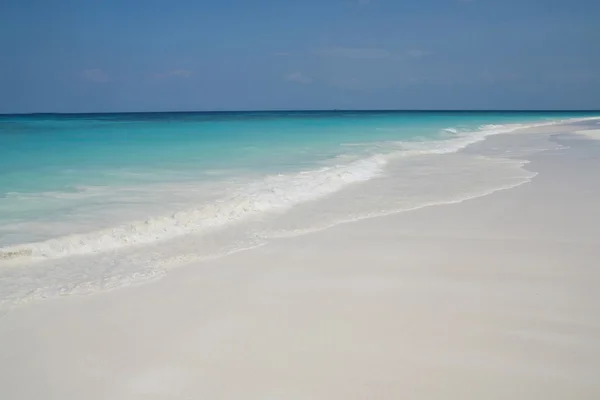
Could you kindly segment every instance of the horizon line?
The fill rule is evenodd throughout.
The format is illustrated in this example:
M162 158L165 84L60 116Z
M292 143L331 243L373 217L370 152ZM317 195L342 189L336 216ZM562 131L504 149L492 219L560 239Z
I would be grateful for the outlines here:
M421 112L600 112L600 109L337 109L274 109L252 110L197 110L193 111L189 110L171 111L103 111L81 112L33 112L11 113L0 113L0 116L7 116L48 115L95 115L118 114L161 114L159 113L200 114L233 113L271 113L284 112L295 113L322 112Z

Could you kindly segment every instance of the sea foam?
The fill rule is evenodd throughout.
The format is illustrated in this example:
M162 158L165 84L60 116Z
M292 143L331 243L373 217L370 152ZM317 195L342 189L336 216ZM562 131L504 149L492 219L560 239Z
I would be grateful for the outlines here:
M385 166L390 160L413 155L453 153L490 135L511 132L524 128L555 124L557 121L532 124L483 125L477 131L463 132L453 127L445 130L453 134L451 139L410 142L391 142L380 144L376 147L390 150L350 162L292 174L271 175L237 188L223 197L209 203L159 216L84 233L68 235L37 242L11 245L0 248L0 261L9 261L57 259L74 255L84 255L105 252L172 239L189 234L198 234L251 218L264 213L282 212L298 204L318 199L334 193L351 184L367 181L384 173Z
M158 217L92 232L61 237L40 242L5 247L0 249L0 260L31 259L48 259L110 251L124 247L171 239L185 234L196 233L219 227L245 219L262 212L281 211L301 202L310 201L334 192L349 184L367 180L381 173L386 162L386 158L378 154L368 158L356 161L349 164L323 168L290 175L280 175L268 176L264 180L248 184L226 197L200 207L176 212L168 216Z
M459 150L490 135L517 131L523 128L561 123L556 121L524 125L485 125L472 132L460 126L444 130L439 126L439 140L419 140L364 142L351 146L352 150L338 155L303 172L261 173L219 180L219 185L204 181L166 182L156 186L130 187L117 194L114 187L87 187L71 196L105 208L101 210L85 208L82 217L94 217L78 228L91 227L76 232L68 229L75 222L66 218L58 233L56 224L49 225L50 239L23 239L27 236L14 235L12 241L0 249L0 308L68 294L83 294L112 289L161 277L171 268L229 254L263 245L276 238L311 232L342 223L434 205L458 202L520 185L531 180L535 174L523 167L527 163L518 156L550 148L543 140L549 136L523 135L523 139L508 140L509 145L476 146L463 152ZM118 212L104 214L111 217L127 216L131 222L114 223L110 217L99 226L98 212L107 208ZM38 220L33 222L23 221L24 227L13 232L33 232L46 223ZM140 205L137 215L121 208L129 202ZM152 198L150 204L136 202L141 196ZM50 193L48 199L60 197L60 193ZM527 151L521 151L524 143Z

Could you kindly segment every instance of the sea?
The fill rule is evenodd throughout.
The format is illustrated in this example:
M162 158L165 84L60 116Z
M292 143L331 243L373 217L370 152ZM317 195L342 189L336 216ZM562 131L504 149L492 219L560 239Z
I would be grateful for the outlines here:
M271 112L230 112L0 115L0 307L6 308L58 296L94 293L158 279L179 266L203 268L202 261L257 247L281 238L305 234L343 223L415 209L431 205L457 202L527 183L535 174L524 167L526 162L500 150L492 154L475 154L461 150L494 134L517 133L525 128L596 117L598 113L572 112L285 111Z

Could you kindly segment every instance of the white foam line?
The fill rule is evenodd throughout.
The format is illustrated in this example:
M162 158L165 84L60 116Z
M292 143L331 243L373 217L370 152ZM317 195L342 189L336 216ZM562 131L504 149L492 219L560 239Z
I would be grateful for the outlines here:
M529 171L531 175L528 177L524 177L522 182L512 184L491 189L475 194L469 195L459 199L426 203L413 207L408 208L384 211L335 222L330 224L318 227L291 231L283 231L270 235L271 238L280 238L293 237L325 230L341 224L350 223L372 218L376 218L406 212L413 211L428 207L442 205L458 204L473 199L490 195L497 192L512 189L531 182L538 174L537 172ZM446 153L455 152L481 141L492 135L512 133L521 130L539 127L566 124L594 120L600 120L600 117L586 117L562 120L556 120L543 123L537 123L522 125L518 124L504 125L485 125L481 127L491 129L484 134L465 141L450 151L444 149L434 153L442 154ZM600 140L600 130L586 130L574 132L584 135L590 135L595 139ZM526 160L520 160L520 168L522 168L531 161ZM454 128L444 129L453 133L457 132ZM569 147L563 146L558 149L568 149ZM416 154L424 154L424 152L415 151Z
M356 161L349 164L303 172L289 176L282 175L268 177L263 181L247 185L244 190L220 201L208 204L201 208L178 212L166 217L156 218L107 229L81 234L67 236L40 242L0 248L0 260L16 260L20 259L37 260L60 258L68 256L90 254L114 250L134 245L141 245L220 227L233 222L239 221L260 213L275 210L284 210L302 202L314 200L339 190L349 184L368 180L381 173L383 165L388 161L383 157L376 155L369 158Z
M241 192L201 208L178 212L166 217L156 218L92 232L61 237L41 242L17 245L0 248L0 262L20 260L42 260L112 251L131 246L147 244L220 227L264 212L288 209L300 203L317 199L340 190L349 184L369 180L381 174L384 166L390 158L415 154L443 154L456 152L491 135L513 132L522 129L598 118L589 118L551 121L543 123L500 125L484 125L477 131L463 134L456 138L447 140L411 143L397 143L403 151L385 155L379 154L344 165L338 165L286 176L282 175L268 177L263 181L249 185Z
M490 195L497 192L512 189L531 182L538 174L537 172L531 172L531 176L526 178L521 182L494 188L483 191L476 194L472 194L458 199L424 203L413 207L371 213L367 215L359 216L350 219L338 221L330 224L318 227L291 231L283 231L267 237L271 238L279 238L294 237L329 229L338 225L356 222L368 219L382 217L407 212L414 211L425 208L435 206L457 204L470 200ZM521 166L525 165L529 162L524 161Z

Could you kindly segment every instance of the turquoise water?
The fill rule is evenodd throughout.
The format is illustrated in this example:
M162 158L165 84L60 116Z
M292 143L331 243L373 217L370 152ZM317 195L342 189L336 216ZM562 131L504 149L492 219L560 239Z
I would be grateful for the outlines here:
M443 128L458 128L462 130L474 130L484 124L502 124L558 118L566 118L588 115L584 113L553 114L541 113L479 113L317 112L263 113L163 113L137 114L0 116L0 197L10 193L74 190L82 186L140 184L149 181L161 181L166 174L168 179L203 178L215 171L236 173L239 169L275 172L298 169L348 151L343 144L438 138Z
M193 248L195 257L214 256L250 246L268 230L280 232L288 228L310 230L327 219L328 224L377 212L445 201L443 191L418 192L419 184L452 169L449 164L431 167L451 158L441 158L491 134L508 132L528 124L544 124L559 120L597 116L589 113L493 112L235 112L227 113L175 113L0 116L0 263L9 263L15 280L27 276L14 271L25 265L40 275L44 270L63 271L52 285L54 289L94 283L102 276L128 282L141 271L180 257ZM498 163L478 166L493 187L493 180L521 179L512 167ZM26 296L40 288L12 283L9 297ZM459 170L465 176L452 199L468 191L466 166L475 161L466 159ZM320 205L334 198L336 211L320 214ZM311 209L292 224L280 223L307 208ZM361 202L361 193L349 194L359 186L372 197ZM96 271L96 275L82 277L76 266ZM400 198L410 192L409 205L400 207ZM421 175L425 164L432 172L417 178L416 171ZM460 164L455 156L452 168ZM382 192L393 186L396 192Z

